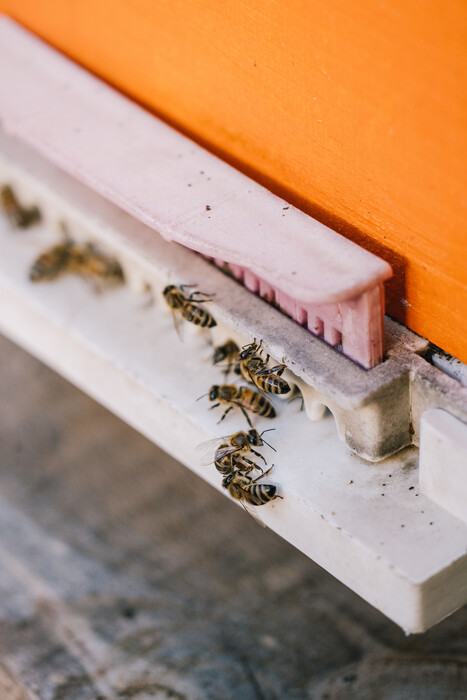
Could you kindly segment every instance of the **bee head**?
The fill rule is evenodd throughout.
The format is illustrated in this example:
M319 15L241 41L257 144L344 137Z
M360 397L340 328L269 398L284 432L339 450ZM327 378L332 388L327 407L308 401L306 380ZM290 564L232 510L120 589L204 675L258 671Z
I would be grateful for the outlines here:
M262 344L261 340L259 344L256 342L256 338L254 338L253 342L249 344L242 347L242 351L239 356L240 360L244 360L254 356L260 349Z
M222 486L227 489L235 475L232 474L228 474L230 475L225 476L222 481Z
M166 296L171 292L175 290L177 286L173 285L167 285L163 291L163 295Z
M253 344L246 346L245 347L242 351L239 356L240 360L244 360L250 357L254 354L255 350L255 346L256 345Z
M262 444L262 440L257 430L255 429L250 429L248 433L249 439L250 444L257 446L261 446Z
M213 385L210 390L209 393L209 399L210 401L214 401L218 398L219 392L219 386L217 385Z

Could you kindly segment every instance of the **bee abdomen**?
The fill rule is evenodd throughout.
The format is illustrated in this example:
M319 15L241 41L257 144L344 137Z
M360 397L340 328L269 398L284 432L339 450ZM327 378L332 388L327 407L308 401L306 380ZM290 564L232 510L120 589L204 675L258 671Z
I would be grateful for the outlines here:
M259 506L267 503L274 499L276 494L276 486L272 484L254 484L249 488L248 493L246 500L252 505Z
M260 404L259 410L255 411L255 412L264 417L270 418L274 418L276 416L276 412L272 404L263 397L262 398L261 406Z
M211 328L217 325L215 320L210 313L206 311L196 304L190 303L186 303L182 310L182 316L188 321L196 325L199 325L204 328L205 327Z
M231 473L233 468L232 463L230 457L225 457L219 460L215 460L214 464L218 472L224 475L227 475Z
M257 377L258 383L262 389L270 393L278 395L284 394L290 392L290 387L287 381L277 376L261 376Z

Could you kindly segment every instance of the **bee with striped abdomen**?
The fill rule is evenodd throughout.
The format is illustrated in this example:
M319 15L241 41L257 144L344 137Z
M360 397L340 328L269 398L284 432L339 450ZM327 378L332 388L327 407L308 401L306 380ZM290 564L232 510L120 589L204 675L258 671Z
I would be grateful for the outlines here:
M83 245L78 245L74 244L71 255L71 268L80 274L98 279L108 283L114 283L118 284L124 282L124 275L123 270L118 260L107 255L102 252L92 243L87 243Z
M106 283L120 283L124 281L123 271L118 261L100 252L92 243L78 244L71 239L66 237L64 242L53 246L42 253L32 265L29 275L30 280L34 282L55 280L62 273L69 272L102 280Z
M248 473L255 469L263 473L263 469L252 460L240 454L234 453L215 458L214 465L218 472L225 476L232 475L238 472L244 474Z
M254 342L243 347L239 357L240 370L243 377L248 381L252 383L259 389L265 392L280 395L290 392L290 387L287 381L281 377L286 367L286 364L280 364L268 369L267 364L269 360L269 355L266 356L266 360L262 360L261 353L262 340L258 345L255 338Z
M34 282L45 281L50 281L55 279L69 268L74 244L72 241L65 241L64 243L58 244L46 250L36 259L31 268L29 274L29 279Z
M240 409L244 415L250 427L253 427L247 412L268 418L274 418L276 415L275 409L266 397L250 388L224 384L225 385L213 385L208 393L210 402L217 401L211 408L215 408L222 404L228 405L219 422L220 423L232 409L236 407Z
M179 334L178 313L185 320L196 325L206 328L211 328L217 325L215 320L210 313L203 308L200 304L201 300L195 298L201 296L207 297L204 301L211 301L212 295L197 291L193 292L187 297L184 290L194 285L181 285L178 287L174 285L167 285L163 291L163 295L173 315L174 322L176 329Z
M248 432L240 431L232 435L209 440L198 445L197 450L202 450L204 454L200 464L205 465L209 465L213 463L220 472L225 474L230 473L227 469L227 465L233 462L232 458L237 458L250 452L261 459L266 465L267 462L263 455L256 451L253 447L261 447L266 444L275 451L273 447L262 438L263 434L273 429L265 430L261 434L255 429L250 429ZM246 460L246 463L253 464L252 468L261 469L255 463L250 460ZM239 467L239 471L244 471Z
M253 479L246 474L242 474L238 472L225 476L222 482L222 486L227 489L233 499L243 502L253 506L259 506L264 505L277 498L283 498L276 493L277 489L274 484L262 483L256 483L270 472L269 470L255 479Z
M2 210L8 218L13 226L17 228L26 228L40 221L41 217L39 208L35 205L28 208L22 206L19 201L13 189L10 185L3 185L0 191L0 199Z

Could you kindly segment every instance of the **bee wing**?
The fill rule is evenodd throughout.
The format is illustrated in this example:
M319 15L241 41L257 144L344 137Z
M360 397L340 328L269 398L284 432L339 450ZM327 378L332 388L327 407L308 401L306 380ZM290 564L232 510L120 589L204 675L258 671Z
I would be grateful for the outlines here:
M196 451L201 452L200 464L203 466L208 466L214 463L215 456L219 459L238 450L238 448L227 444L222 450L218 450L219 446L229 440L230 436L224 436L226 437L215 438L201 443L196 447Z
M248 367L245 368L245 369L250 381L255 387L261 395L274 405L276 404L272 398L270 393L263 390L256 379L254 374L250 371Z
M177 333L178 337L181 342L183 342L183 327L182 318L178 315L176 311L172 310L171 310L174 327Z
M240 504L243 508L248 514L251 517L263 528L267 527L263 521L256 516L249 506L246 505L243 501L239 501Z

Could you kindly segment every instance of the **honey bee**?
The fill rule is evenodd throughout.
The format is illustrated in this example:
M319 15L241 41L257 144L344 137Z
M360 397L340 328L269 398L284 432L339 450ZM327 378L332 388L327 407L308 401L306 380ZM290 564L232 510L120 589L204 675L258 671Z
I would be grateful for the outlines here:
M213 385L208 393L209 401L218 401L210 408L215 408L222 404L229 405L218 422L220 423L233 408L238 407L244 415L250 427L253 427L247 411L268 418L274 418L276 415L275 409L265 396L247 387L240 387L225 384L223 385Z
M260 434L256 429L252 429L247 432L240 431L232 435L206 441L198 445L198 450L203 450L204 456L200 463L203 465L209 465L213 463L218 471L225 475L230 474L235 468L243 472L247 472L256 469L263 471L255 462L243 456L250 452L261 459L267 464L266 459L252 447L260 447L266 444L274 450L274 448L262 438L263 434L273 429L265 430Z
M31 268L29 274L29 279L34 282L54 280L63 272L68 268L72 254L72 250L74 245L72 241L65 241L65 242L54 246L45 251L36 259Z
M226 455L219 459L215 460L214 464L218 472L219 472L224 476L238 472L244 474L248 473L255 469L263 473L263 469L252 460L242 455L235 453L235 452L229 455Z
M242 454L251 452L262 459L266 465L266 461L262 455L253 449L253 446L258 447L266 445L275 451L275 448L268 443L263 437L264 433L274 430L270 429L265 430L260 433L255 429L250 429L248 432L244 431L239 431L231 435L218 438L201 443L197 449L208 451L212 454L211 448L215 448L215 458L219 458L233 453ZM211 460L201 463L209 464L213 461L211 456Z
M118 260L104 254L92 243L87 243L83 245L78 245L74 244L71 252L70 261L72 269L81 274L100 279L108 283L124 283L124 275L123 270Z
M290 387L286 380L281 377L286 367L286 364L280 364L268 369L266 364L269 360L269 355L266 356L266 360L262 360L261 353L262 340L258 345L255 338L254 343L244 346L239 356L241 374L246 380L252 383L259 389L264 392L281 395L290 392Z
M42 253L32 265L29 276L30 280L34 282L55 280L61 273L70 272L103 280L107 283L112 282L119 283L124 281L123 271L118 261L103 254L92 243L78 244L66 236L64 242L53 246Z
M41 217L39 208L36 206L26 208L21 205L10 185L3 185L0 191L0 198L1 206L4 212L9 219L12 225L18 228L27 228L40 220Z
M277 489L274 484L262 483L256 483L270 472L269 470L255 479L252 479L249 475L236 472L225 476L222 482L222 486L228 490L231 497L236 500L246 503L253 506L259 506L264 505L277 498L283 498L276 493Z
M238 359L240 350L238 346L234 341L229 339L222 345L215 348L212 360L215 366L221 362L226 361L226 369L224 373L227 377L233 368L237 372Z
M167 285L163 291L163 295L167 303L173 314L174 324L178 334L180 335L180 331L177 313L185 320L194 324L199 325L204 328L211 328L217 325L215 320L210 313L200 306L200 300L194 297L201 296L208 298L203 301L210 301L212 295L197 291L193 292L188 296L185 295L185 289L188 289L194 285L182 285L178 287L174 285Z

